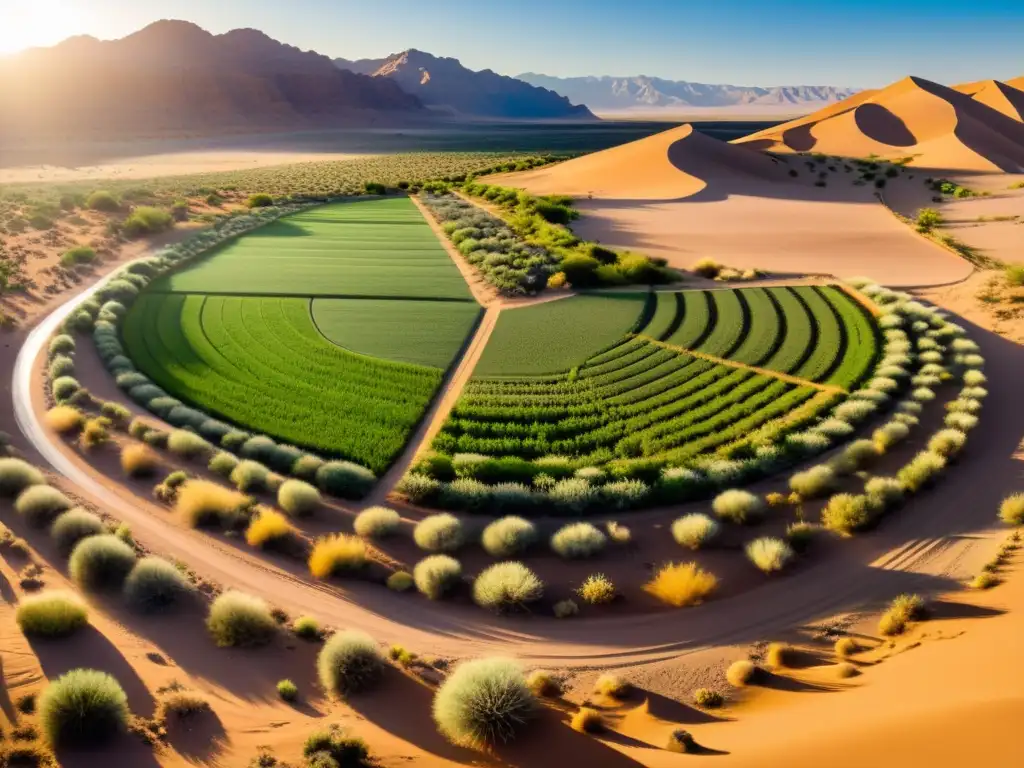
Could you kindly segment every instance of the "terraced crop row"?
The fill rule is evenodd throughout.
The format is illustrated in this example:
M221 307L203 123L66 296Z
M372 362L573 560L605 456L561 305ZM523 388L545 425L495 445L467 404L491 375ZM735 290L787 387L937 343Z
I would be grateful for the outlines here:
M326 341L312 321L309 298L207 296L184 294L142 293L123 324L124 345L138 368L171 394L225 420L307 448L359 462L380 473L401 450L437 390L443 374L441 369L393 362L350 352Z

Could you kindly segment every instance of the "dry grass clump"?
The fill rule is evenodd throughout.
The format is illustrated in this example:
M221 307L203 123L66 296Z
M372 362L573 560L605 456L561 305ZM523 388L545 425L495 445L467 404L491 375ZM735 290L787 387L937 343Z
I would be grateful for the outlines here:
M213 454L213 446L202 437L186 430L176 429L171 431L167 441L167 449L172 453L182 458L187 459Z
M296 636L306 640L318 640L323 636L323 631L319 623L315 618L308 616L303 616L296 619L292 624L292 631Z
M707 688L699 688L694 691L693 696L693 700L697 706L708 709L721 707L725 700L723 695L717 691Z
M596 681L594 687L594 692L611 698L620 699L625 697L631 691L631 685L619 676L612 674L602 674Z
M870 520L870 515L867 496L847 494L832 495L821 514L821 523L825 528L845 535L849 535L865 526Z
M375 505L363 511L355 519L353 525L355 533L362 537L372 539L381 539L393 535L398 531L401 521L399 513L392 509Z
M702 603L717 587L718 579L711 573L700 568L695 562L683 564L669 563L660 568L653 578L643 587L646 591L666 603L675 607L682 607Z
M16 619L19 626L26 635L48 638L67 637L88 624L88 610L84 603L73 593L61 591L49 591L22 598L18 605Z
M379 679L383 672L385 662L374 640L364 633L356 631L344 631L331 636L320 651L317 660L317 670L320 683L328 693L338 696L345 696L368 688Z
M98 516L80 508L73 508L59 515L51 526L50 533L62 555L68 556L80 540L104 533L105 529L103 522Z
M765 661L768 666L774 669L780 669L789 666L795 652L790 646L784 643L771 643L766 650Z
M41 472L23 460L14 458L0 458L0 498L12 498L18 496L26 489L32 486L42 485L45 481L44 477Z
M32 526L36 528L46 528L62 513L72 508L72 502L61 492L55 488L44 485L34 485L23 490L15 502L15 510Z
M1024 493L1014 493L1007 497L1001 502L999 512L999 517L1001 521L1009 525L1013 525L1017 526L1024 525Z
M284 679L277 683L276 688L278 694L282 700L289 702L295 701L298 696L298 688L292 680Z
M575 713L571 719L571 727L575 730L581 733L585 733L594 734L603 732L605 728L604 716L601 712L595 709L583 706Z
M860 673L859 669L853 664L846 662L842 662L836 665L836 675L841 679L845 679L856 676Z
M699 513L692 513L681 517L674 521L672 525L672 535L677 543L693 550L697 550L711 541L718 535L721 527L719 523L707 515Z
M589 523L580 522L567 525L558 530L551 538L551 547L561 557L569 559L579 559L591 557L600 553L605 548L607 541L607 536L595 526Z
M544 670L534 670L528 675L526 680L529 688L536 696L551 698L560 696L562 693L562 684L560 680L549 672Z
M819 498L833 488L836 479L834 470L829 465L818 465L792 475L789 482L790 489L805 499Z
M455 744L481 749L493 744L512 740L535 712L537 703L520 666L511 660L492 658L466 662L458 666L439 688L433 703L433 716L442 734Z
M746 524L755 522L760 517L764 507L764 502L757 496L747 491L739 489L729 489L717 495L712 503L712 509L718 517L739 524Z
M669 738L666 748L668 751L678 753L692 753L698 748L692 734L684 729L677 729L672 732Z
M493 557L506 558L517 556L522 554L536 542L538 536L536 526L531 522L523 518L514 516L508 516L497 520L487 525L482 534L481 543L484 549Z
M232 590L221 594L211 604L206 622L207 628L217 645L221 647L253 647L268 644L277 630L277 624L266 602L260 598Z
M322 498L318 488L300 480L288 479L283 482L277 492L278 505L290 515L297 517L303 517L314 513L322 504Z
M260 508L258 512L251 520L245 534L247 544L256 548L287 550L293 547L299 536L298 532L285 515L266 508Z
M243 493L267 491L270 473L266 466L252 460L241 460L231 472L230 479L237 489Z
M345 735L339 726L332 724L329 729L316 731L308 736L303 747L303 755L307 768L360 768L372 764L369 751L365 742L357 737ZM286 764L277 762L271 755L272 762L258 762L259 768L265 765L286 768ZM258 764L252 763L250 768Z
M945 469L947 461L945 457L930 451L921 451L912 460L897 472L897 479L906 490L915 493L930 484Z
M414 529L413 537L417 545L422 549L429 552L454 552L464 544L465 538L462 522L452 514L446 513L441 513L426 517L419 522Z
M612 581L603 574L591 574L576 591L580 599L592 605L612 603L616 596L616 589Z
M176 683L172 683L162 695L159 703L158 718L165 721L172 719L183 720L207 713L212 710L208 700L203 696Z
M343 534L337 534L319 538L314 545L308 561L309 572L316 578L324 579L337 575L359 571L369 562L369 556L366 544L360 537Z
M248 508L251 503L250 498L236 491L228 489L209 481L193 479L185 482L178 488L175 508L190 527L218 525L228 528L234 527L238 522L240 511Z
M786 531L785 540L794 552L799 553L806 552L810 547L819 531L819 527L813 524L805 522L796 522L788 525Z
M128 603L137 610L148 612L162 610L181 600L193 592L193 587L186 577L172 564L158 557L148 556L139 560L125 579L124 586L124 594Z
M879 632L884 635L891 636L903 633L911 622L925 618L926 612L924 600L919 595L903 594L893 600L888 609L882 616L879 622Z
M611 541L618 545L627 545L631 543L632 539L632 534L630 528L620 523L613 521L609 521L605 528L607 535Z
M57 405L47 412L45 419L47 426L55 432L62 435L78 432L84 426L86 419L85 415L77 408L67 405Z
M400 592L406 592L415 586L413 575L405 571L397 571L389 575L386 581L387 588L393 591Z
M543 597L544 584L534 572L520 562L504 562L492 565L479 574L473 584L473 598L477 605L499 611L522 609Z
M730 665L726 672L726 678L729 683L736 687L744 687L752 682L757 672L757 668L755 664L748 660L738 660Z
M458 560L446 555L433 555L425 558L415 565L413 576L416 587L423 594L433 600L439 599L456 586L462 580L462 568Z
M155 474L160 465L160 458L151 448L144 444L132 444L124 447L121 452L120 460L123 471L130 477L134 478L149 477Z
M983 590L991 588L999 584L1000 580L995 574L987 571L983 571L976 576L970 583L970 588L978 590Z
M769 574L782 571L795 555L794 551L786 542L781 539L770 537L762 537L749 542L745 548L747 556L754 565L763 572Z
M96 590L120 588L136 563L135 550L115 535L107 534L88 537L82 540L74 547L69 560L69 572L72 579L78 586L86 590Z
M931 452L945 457L950 458L958 454L962 450L966 443L966 435L961 431L954 429L943 429L933 435L928 444L927 449Z
M860 647L854 638L848 637L842 637L837 640L834 646L835 655L840 658L847 658L855 654L860 651Z
M79 746L103 743L126 729L129 713L126 694L116 679L104 672L87 669L73 669L51 682L43 692L38 702L39 720L48 742L54 746Z

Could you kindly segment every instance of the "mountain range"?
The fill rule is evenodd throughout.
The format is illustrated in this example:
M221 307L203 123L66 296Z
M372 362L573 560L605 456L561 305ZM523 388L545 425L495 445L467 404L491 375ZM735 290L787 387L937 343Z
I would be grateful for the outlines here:
M833 86L810 86L804 85L765 87L699 83L687 81L677 81L645 76L619 77L572 77L564 78L532 73L522 73L517 78L532 85L548 89L564 96L574 103L586 104L594 112L648 109L666 110L695 107L732 107L736 106L812 108L844 99L854 94L856 89Z

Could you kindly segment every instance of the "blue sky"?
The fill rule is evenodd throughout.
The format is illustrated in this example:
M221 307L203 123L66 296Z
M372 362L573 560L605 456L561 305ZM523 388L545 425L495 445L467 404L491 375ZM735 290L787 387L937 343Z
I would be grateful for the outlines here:
M27 25L34 33L25 35L27 42L46 45L74 31L104 38L119 37L166 16L191 20L216 33L239 27L256 27L287 43L346 58L377 57L411 47L460 58L465 65L513 75L527 70L563 76L593 74L644 74L705 82L766 85L809 83L863 86L882 85L910 73L947 83L992 77L1006 79L1024 74L1024 3L1020 0L800 0L773 2L760 0L384 0L29 0L0 0L0 17L6 8L32 8L58 23Z

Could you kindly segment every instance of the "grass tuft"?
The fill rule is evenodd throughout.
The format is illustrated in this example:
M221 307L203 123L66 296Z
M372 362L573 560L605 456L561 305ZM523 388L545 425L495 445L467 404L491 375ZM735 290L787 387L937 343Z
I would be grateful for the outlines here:
M67 637L88 624L88 611L84 603L73 593L61 591L50 591L24 597L19 603L16 614L16 619L19 626L26 635L47 638Z
M369 556L365 542L360 537L343 534L337 534L319 538L314 545L308 561L309 572L316 578L325 579L337 575L356 572L362 569L369 561Z
M372 539L381 539L393 535L399 530L401 519L398 512L389 508L377 506L366 509L355 518L353 525L355 533L362 537Z
M69 572L72 579L82 589L91 591L96 590L119 589L136 563L136 557L134 549L112 533L87 537L76 544L69 559Z
M477 605L501 612L522 609L543 597L544 584L533 572L520 562L504 562L492 565L479 574L473 584L473 598Z
M700 568L695 562L684 564L669 563L660 568L651 581L646 584L644 590L673 607L681 607L700 604L716 589L719 580L713 574Z
M384 669L384 661L375 642L367 634L356 631L346 631L331 636L320 651L317 660L318 678L324 689L331 694L338 696L344 696L367 689L380 678Z
M221 647L253 647L268 644L277 630L277 624L267 604L260 598L235 591L228 591L217 597L211 604L206 622L207 628L217 645Z
M493 744L512 740L535 712L537 703L520 666L514 662L506 659L492 658L466 662L458 666L439 688L433 703L433 716L442 734L455 744L481 749Z
M413 572L414 581L418 590L432 600L438 600L454 588L462 580L462 568L458 560L446 555L433 555L425 558L416 565Z
M54 746L80 746L101 744L126 729L129 713L126 694L115 678L105 672L88 669L73 669L50 683L41 695L38 706L40 724L49 743Z

